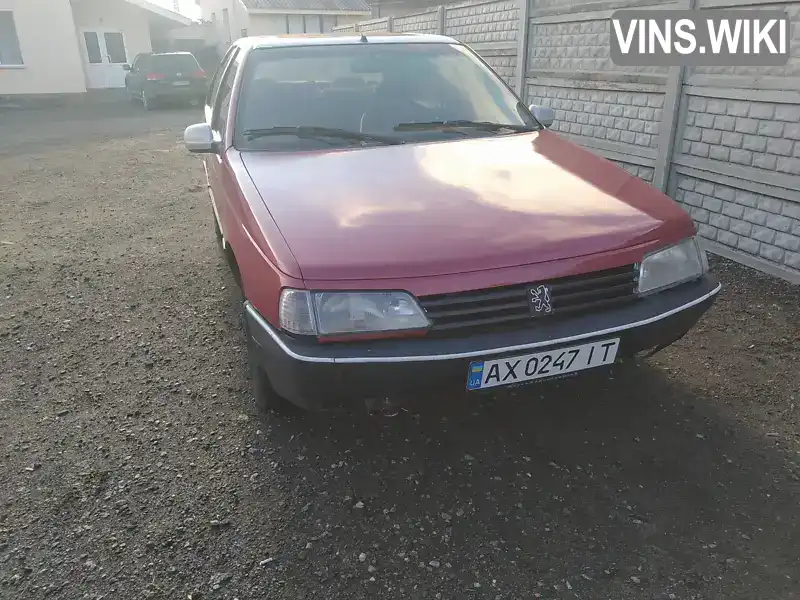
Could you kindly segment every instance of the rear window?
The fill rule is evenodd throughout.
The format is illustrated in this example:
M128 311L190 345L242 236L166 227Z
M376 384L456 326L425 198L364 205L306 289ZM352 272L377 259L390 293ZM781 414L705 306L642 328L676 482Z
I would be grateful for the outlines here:
M176 72L191 71L199 69L199 64L193 55L157 55L152 57L152 67L160 72Z

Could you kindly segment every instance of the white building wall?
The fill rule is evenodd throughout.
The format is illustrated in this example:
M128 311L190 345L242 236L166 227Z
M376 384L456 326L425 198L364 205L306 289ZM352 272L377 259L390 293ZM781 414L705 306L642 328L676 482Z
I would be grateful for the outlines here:
M201 11L201 19L213 23L211 35L218 49L222 53L227 48L229 41L234 41L242 36L242 32L246 31L248 35L252 35L249 30L250 24L250 18L246 9L240 0L197 0ZM226 9L228 13L228 28L225 28L223 15Z
M74 22L77 30L78 40L83 40L81 30L86 29L109 29L121 31L124 36L128 61L132 61L135 55L152 51L151 39L148 14L145 10L120 0L75 0L73 7ZM85 50L80 43L82 56Z
M335 16L335 26L342 26L349 25L361 22L369 18L368 14L363 15L341 15ZM332 18L328 16L324 16L325 24L327 27L329 20ZM330 31L330 29L326 29L326 32Z
M286 33L286 16L282 14L255 14L250 16L250 27L248 33L250 35L273 35Z
M0 66L0 95L74 93L86 92L82 63L69 0L0 0L0 11L12 11L23 62L21 66Z
M322 14L322 27L320 28L320 15L305 11L291 14L248 12L240 0L197 0L202 19L213 23L213 35L219 49L223 52L227 45L228 40L235 41L245 33L249 36L258 35L274 35L290 33L328 33L334 26L354 23L369 17L366 13L362 15L344 15ZM230 26L230 38L224 27L223 14L224 9L228 10ZM287 32L287 18L289 25Z
M177 40L202 40L211 46L216 42L215 33L210 24L192 24L191 26L172 29L167 32L167 39L172 41Z

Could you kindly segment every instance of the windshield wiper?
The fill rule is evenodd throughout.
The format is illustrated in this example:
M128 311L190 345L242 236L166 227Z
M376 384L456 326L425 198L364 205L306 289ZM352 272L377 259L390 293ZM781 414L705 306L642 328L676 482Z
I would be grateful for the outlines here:
M446 121L415 122L401 123L394 127L394 131L422 131L449 128L470 128L485 131L498 132L503 130L517 132L521 132L538 131L538 128L526 125L519 125L467 120L444 120Z
M249 140L270 136L293 135L302 138L335 138L359 142L376 143L386 145L397 145L405 142L386 136L375 135L335 128L316 126L278 126L267 128L243 130L243 135Z

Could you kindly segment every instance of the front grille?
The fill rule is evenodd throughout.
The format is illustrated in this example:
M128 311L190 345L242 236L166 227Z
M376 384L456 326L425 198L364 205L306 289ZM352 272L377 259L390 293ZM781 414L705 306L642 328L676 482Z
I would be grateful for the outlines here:
M545 281L490 288L481 290L421 297L419 301L432 323L432 332L444 335L474 331L491 331L535 323L539 319L549 319L593 313L635 300L636 274L635 264L622 267ZM529 299L529 289L542 284L550 287L550 303L552 310L544 316L533 315Z

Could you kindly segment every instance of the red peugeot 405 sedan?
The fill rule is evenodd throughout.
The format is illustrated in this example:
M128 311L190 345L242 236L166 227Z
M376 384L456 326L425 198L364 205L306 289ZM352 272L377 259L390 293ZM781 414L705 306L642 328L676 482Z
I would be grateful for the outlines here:
M638 353L658 350L681 338L711 306L720 288L695 237L696 230L688 214L667 196L613 164L547 130L555 113L546 107L528 106L467 46L441 35L364 34L243 38L230 47L212 81L203 122L186 128L185 142L190 152L203 153L217 236L245 298L245 327L255 394L265 405L321 409L339 407L351 401L401 400L435 387L480 391L571 375L607 366Z

